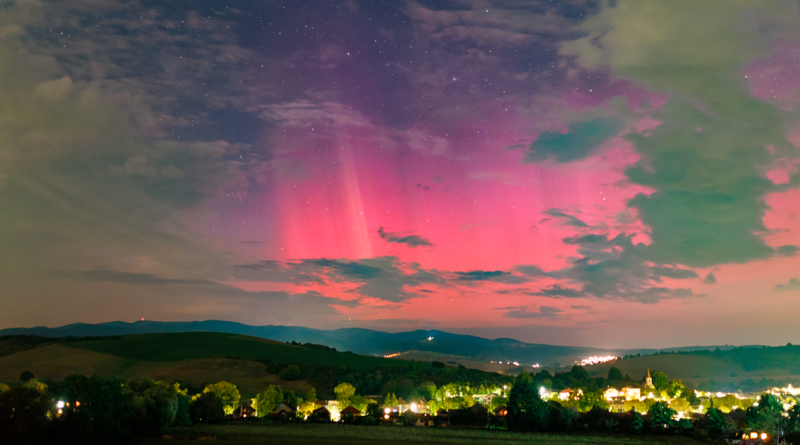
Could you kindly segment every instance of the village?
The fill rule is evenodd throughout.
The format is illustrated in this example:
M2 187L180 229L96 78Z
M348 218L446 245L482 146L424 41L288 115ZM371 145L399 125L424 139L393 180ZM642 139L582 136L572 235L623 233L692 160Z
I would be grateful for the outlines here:
M427 400L423 397L405 399L389 394L382 402L380 396L367 396L358 400L363 404L366 399L366 407L358 408L344 399L319 400L302 402L299 407L284 400L266 414L260 413L250 404L242 403L228 418L235 421L252 420L265 417L273 421L290 422L324 423L400 425L422 427L475 426L502 426L509 411L509 385L503 385L485 393L471 393L458 392L439 392L446 400ZM683 389L671 394L665 390L659 391L654 384L649 369L640 386L608 387L601 391L594 390L594 396L601 395L600 400L587 401L582 399L590 397L580 388L568 388L550 391L543 386L538 388L538 396L545 402L556 402L576 415L594 409L606 409L610 413L623 414L635 412L647 417L649 408L657 402L663 402L674 411L673 421L695 422L700 420L713 408L731 416L734 421L743 419L748 408L758 405L759 396L769 394L781 402L785 418L796 403L796 398L800 393L800 389L792 386L770 388L761 393L745 393L711 392ZM746 430L744 440L754 443L766 440L767 432ZM454 406L447 400L458 400L458 406ZM737 430L731 426L728 432Z

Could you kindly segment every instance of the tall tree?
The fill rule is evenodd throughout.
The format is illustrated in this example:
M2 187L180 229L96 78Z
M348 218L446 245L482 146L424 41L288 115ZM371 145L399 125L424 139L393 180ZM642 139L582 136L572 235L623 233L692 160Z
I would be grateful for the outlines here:
M354 386L349 383L341 383L335 387L334 391L336 395L336 399L341 409L343 409L350 405L350 400L355 394L356 390Z
M256 412L258 417L265 417L273 411L284 399L284 395L282 389L279 385L270 385L266 391L259 393L253 401L255 406Z
M517 378L509 394L507 421L509 430L528 431L540 431L546 429L549 421L549 407L541 398L538 390L532 382L531 378L524 370Z
M227 415L231 415L238 405L241 397L236 385L233 384L226 381L221 381L213 384L207 385L203 392L203 393L212 392L221 400L225 414Z

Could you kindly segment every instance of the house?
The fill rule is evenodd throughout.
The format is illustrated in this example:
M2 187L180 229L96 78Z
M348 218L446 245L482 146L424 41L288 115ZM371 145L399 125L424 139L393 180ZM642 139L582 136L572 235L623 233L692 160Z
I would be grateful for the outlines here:
M331 418L330 411L326 407L322 406L322 407L316 409L309 415L307 420L311 422L318 422L325 423L330 422Z
M268 414L268 417L273 418L293 418L297 410L294 406L284 401L277 406L272 412Z
M558 392L558 396L559 400L567 400L571 397L573 397L573 392L574 394L574 398L579 398L583 393L581 389L578 389L576 393L576 391L571 389L572 388L567 388Z
M627 400L639 400L641 397L641 389L632 387L624 387L620 390L620 394L624 396Z
M444 426L448 425L449 421L449 414L447 410L443 409L439 409L436 414L436 423L440 425Z
M498 405L500 406L496 407L494 411L493 410L494 415L499 416L506 416L508 412L507 407L504 405Z
M609 401L613 400L615 398L620 396L620 392L616 389L610 387L605 390L604 394L604 398Z
M256 418L256 410L249 405L245 404L242 404L233 411L232 417L233 419L248 418Z
M359 416L361 416L361 411L356 408L352 406L348 406L348 407L341 411L340 415L342 419L351 418Z

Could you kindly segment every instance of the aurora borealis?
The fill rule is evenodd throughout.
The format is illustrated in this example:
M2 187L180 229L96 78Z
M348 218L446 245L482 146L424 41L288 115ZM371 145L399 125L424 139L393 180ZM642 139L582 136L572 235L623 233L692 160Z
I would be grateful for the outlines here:
M54 1L14 0L0 4L0 313L0 328L104 321L225 319L251 324L285 324L317 328L360 327L390 331L429 328L542 343L611 347L663 347L694 344L784 344L800 308L800 214L800 113L800 11L795 3L735 0L694 2L473 0L372 2L360 1L171 2L107 0Z

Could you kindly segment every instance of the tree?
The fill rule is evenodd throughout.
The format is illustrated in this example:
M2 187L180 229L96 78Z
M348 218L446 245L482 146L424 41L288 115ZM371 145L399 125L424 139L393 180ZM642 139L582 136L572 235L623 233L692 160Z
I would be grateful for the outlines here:
M394 393L389 393L386 398L384 402L384 406L389 407L398 406L398 400Z
M222 400L213 392L205 392L192 398L189 408L190 416L192 423L212 423L223 419L225 415Z
M116 441L136 436L142 432L136 430L134 418L136 414L132 402L132 396L125 393L125 384L122 380L114 379L106 380L98 376L89 377L72 375L59 382L54 382L49 389L56 399L70 404L69 408L64 409L63 414L56 425L58 431L57 435L67 441L80 442ZM80 408L75 407L79 400Z
M290 365L284 369L280 372L279 376L282 380L291 381L299 379L302 375L301 370L298 365Z
M620 369L615 367L611 367L609 370L608 377L609 382L615 382L622 381L624 378Z
M21 373L19 377L19 381L23 382L27 382L28 381L34 377L34 374L30 371L26 370Z
M582 366L578 365L573 365L570 371L570 375L577 380L582 380L588 378L588 373Z
M745 421L751 428L764 431L773 436L783 429L785 421L783 414L783 408L778 398L771 394L765 393L759 397L758 404L747 409Z
M279 385L270 385L266 391L259 393L253 401L256 412L258 417L265 417L273 411L284 399L284 395L282 389Z
M675 426L674 419L677 413L675 410L671 409L667 403L658 401L649 408L648 414L650 415L650 425L652 430L658 432L663 432Z
M549 407L541 398L538 390L532 382L530 375L523 371L517 378L509 394L508 411L507 416L508 428L511 430L532 431L540 431L547 428L549 421Z
M397 390L396 394L397 394L401 397L405 398L407 400L416 396L416 390L412 381L408 379L402 379L397 386Z
M354 386L348 383L341 383L335 387L334 391L336 395L336 399L339 403L339 406L343 409L350 405L350 400L355 394L356 390Z
M44 434L47 430L48 422L48 411L51 405L49 398L34 389L19 386L10 389L0 394L0 440L4 443L11 443L30 442L35 443L44 438Z
M583 393L578 400L578 407L580 411L585 412L589 411L592 409L596 408L604 410L608 410L609 404L600 390L594 389L596 390L588 390Z
M652 375L652 379L654 387L659 391L663 391L667 389L669 382L667 375L660 371L655 371Z
M135 430L144 435L158 435L163 434L164 430L175 422L179 407L178 396L178 387L148 378L140 378L126 383L124 387L124 393L132 399L132 404L135 409L134 424Z
M417 388L417 392L419 396L426 398L424 399L430 400L434 398L436 394L437 387L434 383L429 381L422 382Z
M306 395L306 402L311 404L316 406L317 394L314 388L312 387L313 388L309 389Z
M683 384L681 380L672 380L668 385L666 389L668 395L672 398L677 398L685 395L689 392Z
M710 407L707 411L706 415L707 421L707 428L709 432L716 434L721 434L725 430L734 426L733 422L729 416L718 409L714 407Z
M207 385L203 392L204 393L213 392L222 403L224 411L226 415L231 415L238 406L241 397L237 387L233 384L226 381L221 381L213 384Z

